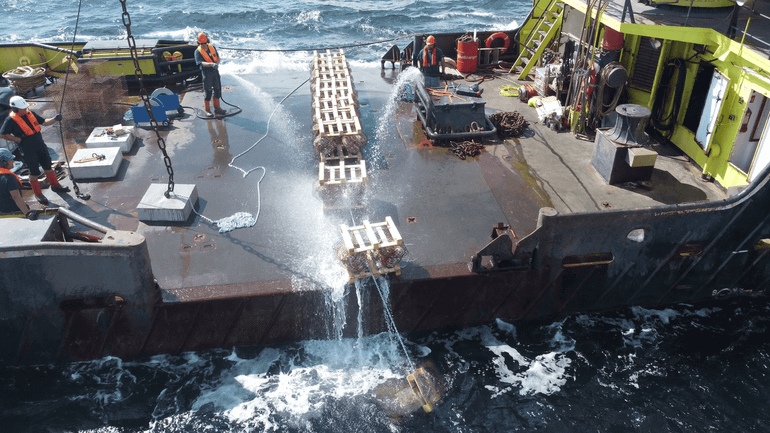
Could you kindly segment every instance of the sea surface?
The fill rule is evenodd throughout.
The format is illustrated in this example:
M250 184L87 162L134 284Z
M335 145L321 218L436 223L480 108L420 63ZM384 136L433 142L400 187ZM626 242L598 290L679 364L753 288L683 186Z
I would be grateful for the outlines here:
M567 432L770 432L770 304L762 297L653 309L634 307L615 312L524 324L499 321L481 326L408 338L386 333L368 337L305 342L251 350L217 350L156 357L129 362L114 358L70 365L0 368L0 432ZM127 1L134 38L194 40L198 32L206 31L223 56L222 73L235 77L267 70L305 69L309 53L300 50L359 45L345 50L353 67L379 67L379 58L394 43L403 48L413 33L515 29L528 11L528 1L259 1ZM0 43L29 41L72 41L78 12L78 1L0 0ZM126 37L120 1L83 0L77 32L77 41ZM405 376L419 366L439 396L431 414L394 404L393 397L403 390ZM243 50L299 50L287 52Z

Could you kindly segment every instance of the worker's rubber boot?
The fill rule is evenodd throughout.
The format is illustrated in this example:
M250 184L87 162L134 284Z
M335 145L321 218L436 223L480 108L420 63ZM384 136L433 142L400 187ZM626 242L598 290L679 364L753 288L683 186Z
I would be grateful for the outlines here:
M63 186L60 184L56 175L53 171L45 173L46 177L49 182L51 186L51 190L58 193L70 192L70 188Z
M204 100L204 107L205 115L208 117L213 117L213 115L210 108L210 101L206 100Z
M220 104L220 99L216 98L213 98L214 112L215 114L220 116L228 113L226 110L221 109Z
M33 175L30 175L30 185L37 200L40 204L44 205L48 205L49 203L48 199L43 195L42 190L40 186L37 177L33 178Z

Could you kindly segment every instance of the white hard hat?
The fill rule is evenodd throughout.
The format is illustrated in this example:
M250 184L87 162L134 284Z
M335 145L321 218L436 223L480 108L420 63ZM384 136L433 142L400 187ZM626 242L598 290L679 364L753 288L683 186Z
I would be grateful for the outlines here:
M14 96L10 98L9 103L12 108L21 109L25 109L29 107L29 105L25 100L25 99L19 96Z
M0 161L9 160L13 160L14 156L11 151L5 148L0 148Z

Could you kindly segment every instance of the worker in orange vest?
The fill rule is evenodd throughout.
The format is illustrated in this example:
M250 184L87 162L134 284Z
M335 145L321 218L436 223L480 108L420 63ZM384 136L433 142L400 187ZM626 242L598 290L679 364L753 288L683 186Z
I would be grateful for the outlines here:
M195 60L199 66L201 71L204 91L204 103L205 113L207 117L213 117L210 106L210 102L212 99L212 89L213 95L214 115L223 115L228 113L220 107L221 89L221 82L220 75L218 71L219 61L219 57L215 48L209 41L205 33L200 33L197 37L199 45L194 54Z
M52 168L52 161L46 145L41 134L41 125L46 126L62 120L62 115L58 114L52 118L46 119L29 110L29 105L21 96L12 96L9 101L12 112L8 116L0 129L0 137L10 141L18 143L24 162L29 170L29 182L38 202L44 205L50 203L43 193L38 180L41 165L52 191L59 193L70 191L69 187L61 186Z
M11 171L14 165L14 154L9 150L4 148L0 148L0 213L15 213L22 212L31 220L37 219L38 214L37 211L31 210L21 195L22 182L16 174Z
M425 87L432 88L436 88L440 86L440 77L443 72L447 64L456 68L456 64L453 59L446 57L441 49L435 46L435 36L429 35L425 42L426 44L419 54L416 59L420 70L424 75Z

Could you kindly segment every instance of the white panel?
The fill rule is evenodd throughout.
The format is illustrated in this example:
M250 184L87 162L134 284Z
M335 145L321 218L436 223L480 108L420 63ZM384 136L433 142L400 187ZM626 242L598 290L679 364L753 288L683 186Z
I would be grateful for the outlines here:
M713 135L729 81L729 79L715 70L709 90L709 95L705 103L704 109L702 113L695 139L705 151L707 149Z
M768 130L770 122L766 122L760 140L758 147L748 178L750 182L754 180L755 176L762 172L762 171L770 162L770 145L768 144L770 133Z

